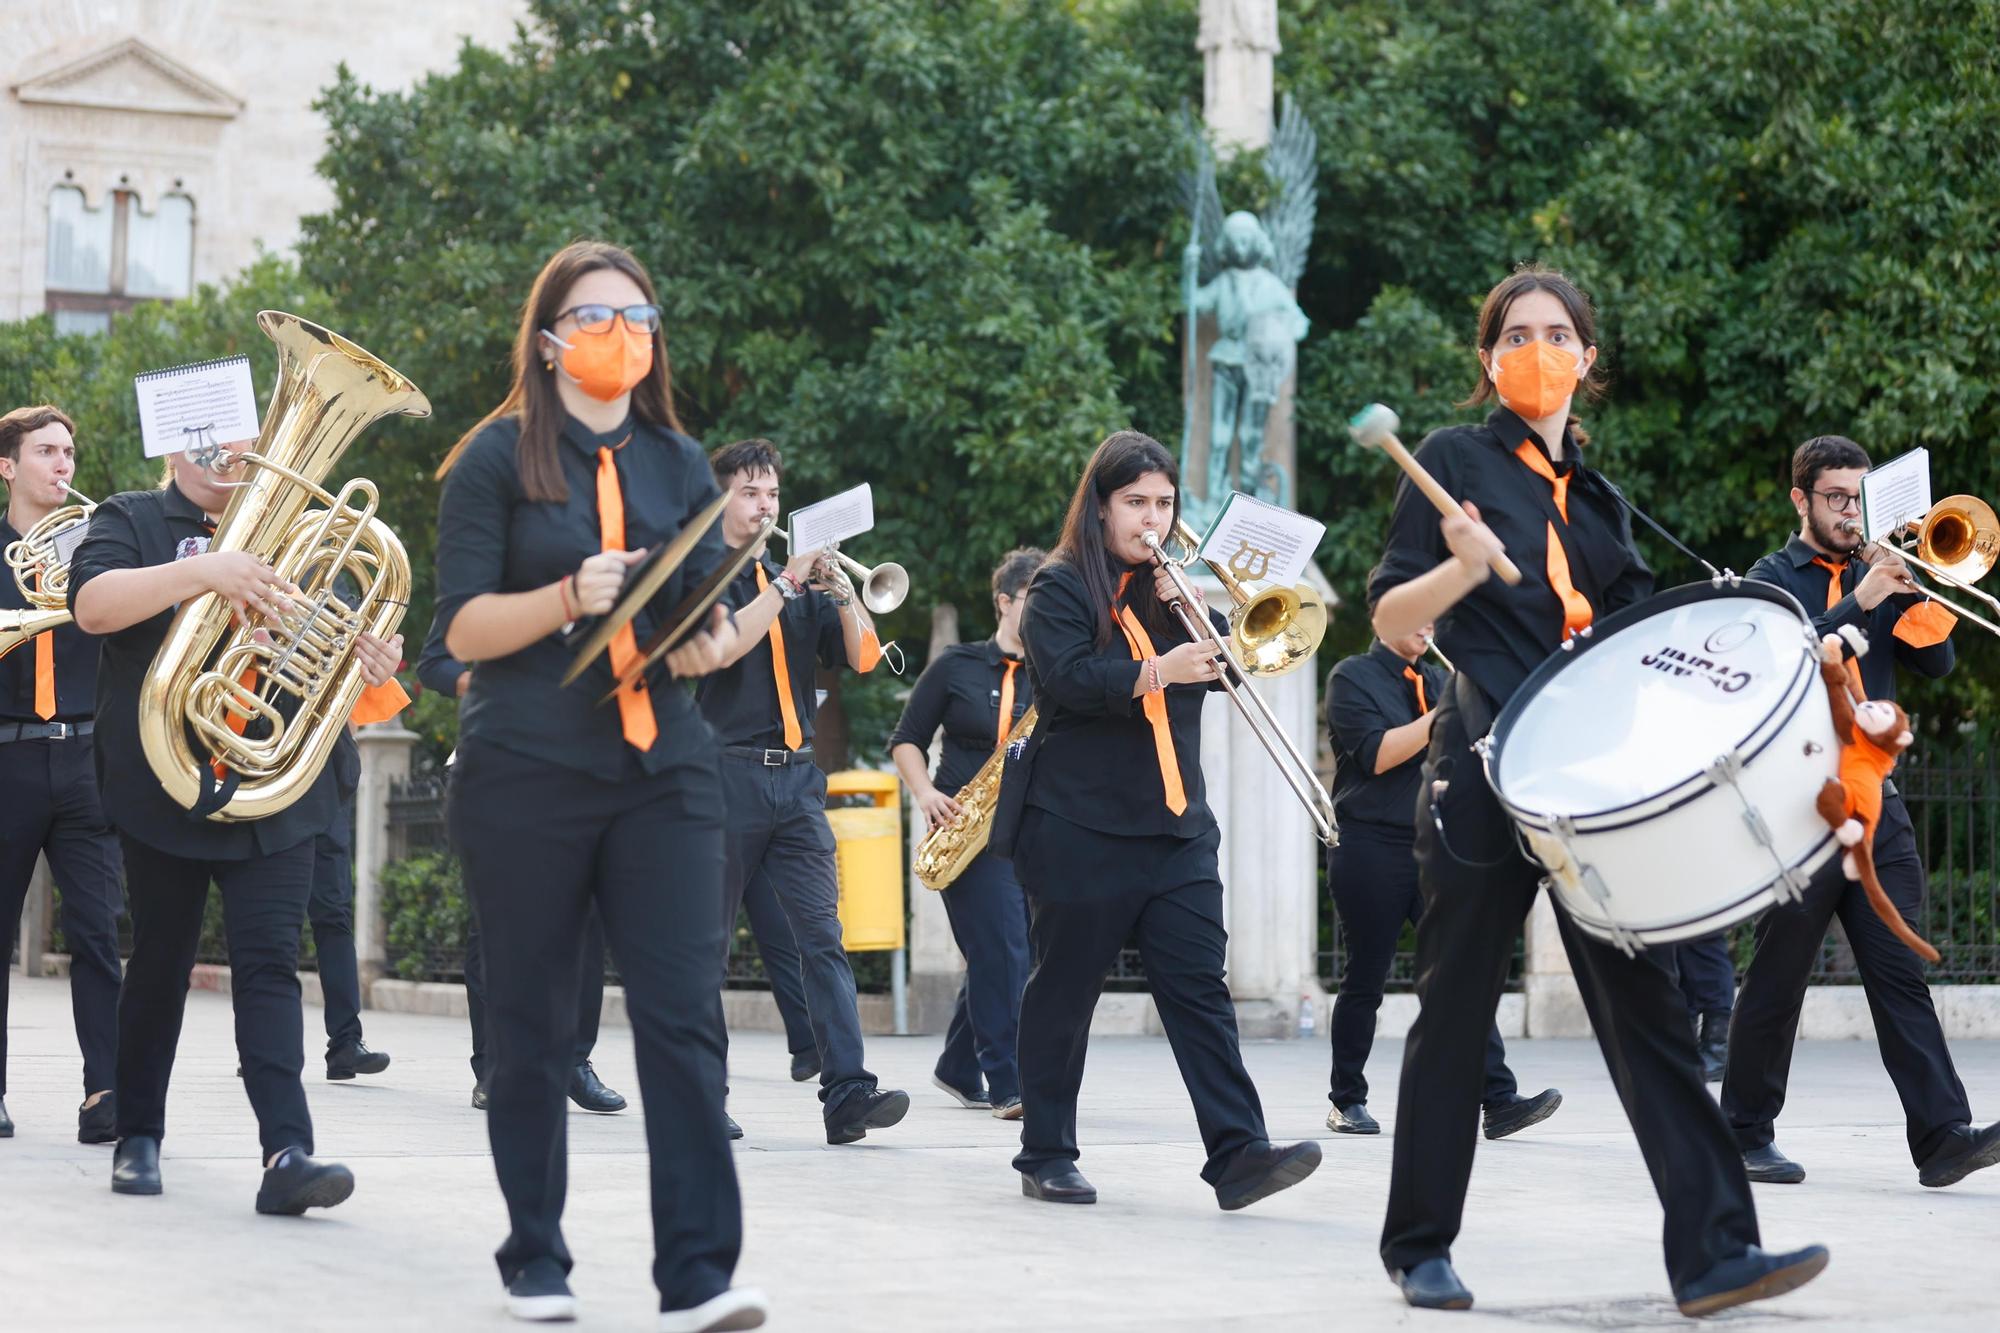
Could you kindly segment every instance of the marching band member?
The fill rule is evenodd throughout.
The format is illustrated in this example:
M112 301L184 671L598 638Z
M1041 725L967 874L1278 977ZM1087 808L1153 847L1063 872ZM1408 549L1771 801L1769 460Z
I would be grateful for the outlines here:
M1736 997L1736 980L1728 933L1724 931L1670 945L1672 961L1687 1008L1690 1022L1697 1032L1698 1052L1705 1082L1718 1082L1723 1078L1729 1033Z
M1471 1170L1487 1034L1522 923L1544 873L1518 851L1512 827L1469 749L1533 669L1572 632L1649 594L1653 583L1615 492L1580 456L1585 437L1569 413L1577 386L1595 387L1595 317L1585 296L1563 276L1537 267L1518 271L1489 291L1479 315L1477 347L1482 374L1472 402L1501 402L1482 424L1436 430L1416 455L1447 492L1465 503L1465 517L1442 520L1408 479L1399 484L1386 549L1368 588L1374 631L1383 642L1400 641L1435 621L1440 645L1459 668L1432 724L1415 835L1424 910L1417 929L1419 1015L1407 1037L1381 1258L1411 1305L1467 1309L1473 1299L1449 1263ZM1633 957L1575 931L1558 905L1556 917L1593 1028L1665 1209L1665 1258L1680 1311L1701 1315L1792 1289L1816 1276L1828 1259L1821 1246L1779 1255L1763 1251L1747 1180L1727 1126L1703 1084L1685 1008L1668 967L1650 953ZM1504 550L1525 558L1518 586L1488 578L1490 559Z
M910 1103L906 1092L881 1088L866 1067L855 983L841 938L835 840L825 812L826 779L811 755L818 701L814 668L848 665L867 673L881 656L872 624L842 576L828 572L820 552L795 552L783 567L761 552L733 581L722 599L735 610L738 638L722 669L699 683L696 700L720 744L728 861L719 906L724 930L733 932L748 885L761 878L776 895L794 934L818 1057L825 1132L829 1144L848 1144L902 1121ZM722 447L710 459L715 479L729 498L721 523L725 543L739 548L778 512L783 460L771 442L751 438Z
M1366 652L1340 660L1329 675L1326 692L1329 737L1336 761L1332 797L1341 837L1328 854L1327 880L1346 944L1346 961L1329 1021L1332 1059L1327 1127L1339 1133L1373 1135L1381 1129L1367 1109L1368 1083L1364 1072L1387 979L1404 922L1416 923L1422 912L1413 842L1422 759L1450 676L1443 667L1425 660L1432 627L1427 625L1404 639L1374 642ZM1550 1088L1532 1097L1521 1097L1497 1025L1488 1025L1481 1101L1484 1136L1496 1141L1549 1118L1561 1105L1561 1092Z
M85 1099L78 1112L78 1141L89 1144L112 1143L116 1131L113 1089L121 969L116 928L123 900L118 843L103 814L93 764L98 645L72 623L42 633L0 659L0 958L8 953L38 858L45 850L61 894L63 932L71 956L70 987L75 1032L82 1056ZM8 505L0 530L0 550L20 539L44 517L72 503L66 487L76 468L72 419L53 406L32 406L0 415L0 475L8 484ZM0 965L0 1138L15 1131L6 1109L8 970ZM11 573L0 568L0 611L27 605Z
M104 810L120 835L135 937L119 1000L114 1192L147 1195L162 1192L158 1150L165 1133L165 1103L210 882L222 893L238 1051L247 1094L256 1113L266 1167L256 1211L290 1215L343 1202L353 1190L353 1176L343 1165L313 1161L313 1128L302 1085L303 1027L297 960L314 870L315 840L334 820L338 802L334 769L326 765L303 798L276 814L243 822L218 822L194 815L170 799L148 764L138 733L143 683L180 603L209 592L222 597L241 615L276 619L293 590L262 557L248 551L208 551L209 539L232 494L227 482L183 453L172 455L161 488L112 496L99 505L71 564L70 605L80 629L103 637L97 691L97 772ZM386 688L400 659L401 639L362 634L354 650L369 688ZM239 454L253 442L245 440L224 447Z
M724 1026L714 975L721 939L722 811L714 742L682 687L629 684L600 706L649 619L624 628L572 689L559 684L578 646L564 638L567 624L612 610L628 567L682 528L716 493L701 449L678 430L653 283L629 252L601 242L574 242L543 266L523 307L508 397L445 458L439 520L437 629L450 656L476 664L464 698L448 819L484 944L490 1053L488 1132L512 1230L496 1255L512 1314L533 1321L573 1318L569 1252L561 1231L567 1164L564 1095L573 1071L580 944L594 906L625 984L649 1146L659 1328L665 1333L761 1326L762 1293L729 1287L741 1242L741 1206L723 1118ZM721 611L665 661L673 677L700 676L721 664L735 636ZM662 615L724 554L712 528L652 605Z
M1073 1205L1095 1203L1096 1190L1077 1169L1076 1110L1092 1013L1104 982L1126 939L1135 935L1156 1005L1194 1107L1207 1157L1202 1174L1224 1210L1240 1209L1306 1178L1322 1160L1317 1142L1273 1145L1239 1049L1235 1010L1224 977L1226 938L1217 854L1221 834L1205 799L1199 749L1201 706L1220 676L1214 643L1190 640L1167 606L1177 595L1165 567L1156 568L1142 534L1165 540L1180 512L1177 463L1155 439L1129 429L1111 435L1094 451L1070 503L1059 546L1031 583L1021 629L1040 719L1017 768L1008 772L993 832L995 851L1011 854L1030 906L1033 967L1022 998L1018 1058L1025 1115L1016 1166L1027 1197ZM1019 780L1018 827L1008 830L1000 816Z
M947 824L960 813L952 795L970 782L1027 711L1031 701L1019 632L1027 585L1046 558L1041 550L1022 547L1008 553L992 573L991 588L997 624L993 637L975 644L957 644L934 656L918 679L889 743L892 758L930 830ZM968 1108L990 1107L996 1119L1019 1119L1021 1108L1016 1050L1021 995L1028 974L1028 916L1025 899L1009 862L987 850L972 859L942 895L955 940L966 961L966 973L932 1083ZM927 751L940 727L945 735L935 782L928 771Z
M1942 1188L2000 1160L2000 1123L1975 1128L1965 1090L1954 1068L1919 958L1896 938L1873 911L1859 882L1846 879L1837 855L1815 876L1802 901L1774 907L1759 919L1730 1035L1721 1101L1754 1182L1800 1183L1805 1169L1775 1148L1774 1124L1784 1105L1793 1046L1809 974L1835 914L1843 923L1868 1000L1882 1060L1904 1106L1908 1146L1923 1186ZM1893 549L1861 557L1862 538L1841 525L1860 516L1860 482L1871 461L1849 438L1830 434L1807 441L1793 454L1791 498L1802 525L1785 547L1756 561L1748 576L1783 587L1800 601L1821 635L1852 625L1864 629L1872 650L1848 664L1858 697L1894 700L1897 665L1934 679L1950 673L1956 658L1949 634L1956 617L1924 596ZM1920 923L1927 887L1913 824L1893 780L1888 780L1873 845L1877 876L1892 902L1913 928Z

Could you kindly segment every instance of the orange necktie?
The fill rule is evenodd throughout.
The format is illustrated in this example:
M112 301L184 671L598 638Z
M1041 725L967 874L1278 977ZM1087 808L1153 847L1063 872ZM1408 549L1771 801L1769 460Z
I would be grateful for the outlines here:
M625 518L614 453L632 438L628 436L615 447L600 447L598 452L597 497L602 549L606 551L626 549ZM657 724L645 682L641 677L618 691L617 698L624 739L641 752L649 750L657 738ZM609 650L612 669L621 679L640 659L634 630L629 621L614 634Z
M53 718L57 704L52 630L35 637L34 709L37 716L45 722ZM35 578L37 590L41 589L41 572L38 568Z
M1185 813L1187 802L1169 725L1167 701L1163 690L1143 694L1143 710L1152 728L1167 808L1177 816ZM1115 603L1111 609L1123 632L1134 660L1142 662L1155 654L1149 637L1135 613L1128 607L1121 608ZM1131 576L1129 572L1121 577L1118 593L1122 596Z
M1429 711L1422 677L1413 667L1405 666L1403 673L1404 677L1413 683L1420 717Z
M1834 562L1815 555L1811 562L1826 570L1829 577L1825 610L1830 611L1841 601L1845 594L1841 581L1847 561ZM1863 686L1857 658L1849 656L1844 663L1851 691L1857 701L1864 701L1868 697Z
M781 716L786 749L797 751L802 744L803 737L793 696L782 628L782 605L779 615L773 619L768 632L772 655L772 667ZM768 576L759 561L755 566L757 583L760 594L768 588Z
M1000 689L1000 702L997 728L996 751L1004 746L1013 722L1014 678L1019 662L1009 658L1005 664L1005 671Z
M1547 524L1546 565L1549 584L1563 604L1565 634L1575 634L1590 626L1594 616L1593 609L1585 596L1573 584L1567 553L1561 543L1553 521ZM1566 500L1568 476L1558 476L1549 460L1531 440L1525 440L1517 447L1516 455L1523 463L1551 484L1556 506L1566 526L1568 522Z

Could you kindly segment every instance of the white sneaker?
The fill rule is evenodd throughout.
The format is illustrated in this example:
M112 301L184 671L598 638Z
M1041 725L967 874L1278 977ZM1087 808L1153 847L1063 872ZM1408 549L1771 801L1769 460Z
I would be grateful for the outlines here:
M529 1322L561 1322L575 1320L576 1302L558 1265L549 1260L540 1260L517 1276L509 1286L507 1294L507 1310L514 1319Z
M768 1301L760 1290L752 1288L739 1288L726 1291L694 1308L659 1313L658 1333L727 1333L758 1328L764 1324L768 1310Z

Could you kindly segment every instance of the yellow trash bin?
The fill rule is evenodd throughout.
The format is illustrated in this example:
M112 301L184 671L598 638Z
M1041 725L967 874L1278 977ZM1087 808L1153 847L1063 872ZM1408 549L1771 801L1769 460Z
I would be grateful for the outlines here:
M855 768L827 776L828 803L827 818L837 841L838 909L846 949L851 952L900 950L906 946L900 780L892 773ZM842 798L866 797L868 804L840 804Z

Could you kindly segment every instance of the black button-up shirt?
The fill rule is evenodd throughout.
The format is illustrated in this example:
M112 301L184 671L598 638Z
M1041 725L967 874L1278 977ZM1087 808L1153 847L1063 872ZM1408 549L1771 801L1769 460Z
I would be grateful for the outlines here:
M1950 639L1919 649L1894 637L1894 629L1903 614L1925 599L1911 593L1886 597L1871 611L1863 611L1852 592L1870 568L1859 558L1848 558L1841 572L1841 597L1827 609L1830 571L1813 562L1815 557L1826 559L1794 533L1784 548L1760 558L1750 569L1747 577L1782 587L1800 601L1820 636L1836 632L1843 625L1855 625L1866 633L1870 649L1859 661L1862 686L1869 699L1889 701L1895 698L1895 665L1899 664L1928 678L1942 678L1955 666L1955 650Z
M1426 707L1436 708L1450 677L1441 666L1422 659L1411 665L1378 640L1365 653L1341 659L1329 676L1326 693L1329 734L1336 761L1332 799L1339 824L1361 823L1390 827L1411 838L1424 754L1422 749L1389 771L1376 773L1376 764L1385 731L1414 722L1420 715L1415 684L1403 674L1413 668L1422 678Z
M1201 709L1211 685L1177 685L1166 688L1169 728L1187 807L1178 817L1168 810L1152 726L1133 690L1142 669L1122 634L1113 633L1109 646L1099 649L1095 637L1108 609L1089 604L1083 578L1063 560L1046 563L1031 582L1021 630L1033 675L1040 744L1022 800L1078 825L1112 834L1198 837L1215 826L1206 801L1200 757ZM1155 597L1152 568L1136 568L1124 598ZM1153 639L1154 652L1160 655L1189 640L1176 623L1164 638ZM1211 613L1223 633L1227 624Z
M1564 638L1564 608L1547 574L1548 527L1553 523L1567 557L1573 586L1589 600L1595 621L1648 596L1654 579L1632 541L1629 516L1608 481L1579 461L1579 449L1567 431L1558 476L1569 475L1567 523L1554 503L1552 485L1514 455L1524 439L1547 456L1543 442L1514 412L1500 408L1482 424L1439 429L1428 436L1415 455L1452 497L1473 503L1522 573L1522 583L1511 587L1493 575L1445 613L1435 625L1438 645L1498 709ZM1390 590L1422 575L1451 558L1433 504L1405 477L1399 482L1382 561L1371 574L1367 599L1372 607Z
M631 439L615 453L628 549L650 549L672 538L720 492L700 446L684 435L634 419L603 436L568 417L556 449L569 494L563 503L529 501L524 495L516 461L519 421L496 420L469 443L445 480L439 508L436 613L430 638L441 646L455 616L466 603L483 594L532 591L553 584L603 549L597 503L598 450ZM617 704L600 702L616 682L606 651L568 688L559 684L592 622L584 621L567 634L555 631L505 657L478 663L460 709L460 735L566 768L610 778L632 773L657 774L708 751L714 742L686 691L659 670L652 674L650 693L659 736L643 755L624 741ZM698 542L680 569L633 623L640 645L691 588L720 563L725 552L718 520Z
M178 609L173 608L102 638L96 703L95 758L104 810L113 826L160 851L193 859L242 860L287 849L328 829L338 814L333 765L325 766L305 796L280 813L255 821L226 823L200 818L171 800L152 771L138 736L138 713L142 684ZM164 489L116 494L99 505L71 564L70 605L93 578L108 571L151 567L205 553L212 530L205 513L171 484ZM199 757L206 747L190 734L190 750Z
M435 619L415 667L415 674L425 689L457 700L457 679L469 669L469 665L452 656L444 644L441 626Z
M1009 660L994 639L951 646L925 667L889 740L890 749L907 742L925 751L941 725L945 736L934 781L939 790L953 794L971 780L999 746L1001 689ZM1009 733L1031 704L1032 690L1027 669L1021 659L1010 659L1016 662L1011 715L1004 724Z
M35 712L35 690L37 642L29 639L0 659L0 721L34 723L49 721L76 722L90 719L94 713L98 663L98 642L70 623L48 632L52 638L55 673L55 711L51 719L43 719ZM0 567L0 611L27 609L28 604L10 571ZM23 536L0 516L0 551Z
M742 658L731 667L699 679L696 691L697 704L723 746L783 749L785 741L768 629ZM778 619L786 650L788 680L804 747L812 744L818 703L815 668L847 665L844 635L838 607L827 593L809 587L801 596L785 602ZM734 613L761 595L756 580L756 563L762 563L768 580L775 580L782 567L765 555L745 566L723 595L723 601Z

